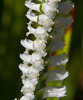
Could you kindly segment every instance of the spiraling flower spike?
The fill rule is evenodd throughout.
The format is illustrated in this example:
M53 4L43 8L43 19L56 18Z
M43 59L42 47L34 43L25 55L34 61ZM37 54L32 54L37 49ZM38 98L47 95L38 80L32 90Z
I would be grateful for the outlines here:
M64 65L68 62L68 58L64 52L62 55L55 55L55 52L60 49L62 49L65 45L64 39L62 37L64 36L65 32L72 23L73 21L72 17L69 15L74 5L71 1L68 0L64 2L61 2L61 0L27 0L29 1L25 1L25 6L29 8L28 9L26 16L30 21L29 20L28 25L27 27L28 31L25 35L29 38L27 39L21 40L21 45L25 48L25 52L22 54L20 54L20 58L24 61L23 62L22 64L19 64L19 68L22 72L22 74L23 74L21 78L22 78L23 87L21 89L22 94L23 92L23 96L18 100L40 100L43 98L54 97L58 97L58 99L56 100L59 100L61 96L62 97L67 96L65 95L66 91L66 86L57 86L56 87L50 86L46 86L46 83L54 81L62 83L62 82L69 74L67 70L66 72ZM56 66L57 66L56 69L51 69L55 67ZM54 54L51 53L54 52ZM15 100L17 100L16 97ZM33 38L34 36L34 40ZM62 15L64 16L61 16Z

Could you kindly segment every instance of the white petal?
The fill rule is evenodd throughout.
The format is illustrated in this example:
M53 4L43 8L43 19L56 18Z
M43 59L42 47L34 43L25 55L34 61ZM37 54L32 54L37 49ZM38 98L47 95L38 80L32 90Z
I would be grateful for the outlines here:
M13 99L16 100L17 100L17 98Z
M23 73L27 73L29 70L29 66L23 65L25 64L21 64L20 63L19 68Z
M46 30L50 32L52 30L52 26L54 23L52 19L47 16L43 14L39 16L38 24L39 22L39 24L44 26L46 29Z
M46 46L45 42L46 43L47 42L43 39L38 40L40 39L36 39L34 42L34 50L40 51L40 53L43 49L43 52Z
M65 59L57 63L57 65L67 64L66 63L68 62L68 58Z
M64 66L60 66L60 68L54 70L50 70L48 73L48 77L47 82L52 81L62 80L66 78L67 76L68 78L68 71L65 70Z
M50 61L49 67L57 66L59 63L59 65L63 63L60 62L64 61L65 57L66 59L66 54L64 52L62 55L50 56L47 60L47 62Z
M24 94L28 92L33 92L35 90L35 86L38 82L37 83L38 79L36 78L32 79L28 78L22 78L22 82L24 86L22 87L21 92L25 93Z
M36 4L32 2L28 1L25 1L25 6L33 10L39 11L40 13L40 8L39 10L40 4Z
M44 34L45 30L43 27L37 27L36 32L36 34Z
M61 88L57 87L58 88L53 87L46 87L44 93L43 98L52 97L61 97L65 96L66 91L66 87L65 86L63 87L59 87Z
M24 61L29 62L31 62L31 55L24 54L20 54L20 58Z
M29 69L29 73L38 73L39 71L33 67L30 67Z
M34 34L35 33L35 29L31 26L33 22L31 20L28 24L28 27L27 27L29 31L30 32Z
M27 54L20 54L20 57L23 61L33 63L31 62L35 62L35 61L40 59L41 58L41 54L37 53L35 53L31 55Z
M73 23L73 20L71 16L67 16L69 17L56 17L55 27L56 26L60 26L58 27L62 26L66 26L64 27L67 28Z
M43 68L44 70L44 64L43 66L44 61L42 59L38 59L40 60L34 62L33 65L33 67L37 69L38 71L42 71Z
M29 83L29 86L33 87L34 84L35 86L38 82L38 78L34 78L32 79L24 77L22 78L22 82L27 88Z
M65 33L65 29L62 27L58 27L56 28L55 26L55 29L53 33L52 34L55 39L58 39L62 37L62 35L63 37Z
M47 16L49 16L49 17L54 19L55 15L55 14L56 8L55 10L56 6L53 10L52 7L50 7L47 3L43 3L42 5L42 9Z
M34 99L34 97L33 93L26 93L25 95L31 99L29 100Z
M21 45L28 49L32 49L33 51L33 41L25 39L26 40L21 40Z
M27 76L32 79L38 77L39 75L39 71L32 66L33 67L29 67L29 69L26 74L26 76Z
M59 13L63 13L67 14L71 11L73 7L73 3L71 1L67 0L66 2L59 3L59 8L58 6Z
M28 78L27 80L23 81L24 85L25 86L23 86L21 91L23 91L23 88L26 88L24 89L29 88L33 90L35 89L35 86L32 82L31 84L31 80L30 82Z
M29 87L23 86L21 89L21 91L23 94L32 93L35 89L36 88L31 89L31 87Z
M51 46L51 52L56 51L63 48L64 46L64 40L61 38L55 39L57 38L53 38L53 39L49 46Z
M35 61L40 59L41 58L41 54L37 53L33 53L35 54L32 54L31 59L32 57L32 62L36 62Z
M19 99L21 100L32 100L26 96L24 96Z
M37 17L39 16L37 16L29 10L26 15L27 18L32 21L37 22Z

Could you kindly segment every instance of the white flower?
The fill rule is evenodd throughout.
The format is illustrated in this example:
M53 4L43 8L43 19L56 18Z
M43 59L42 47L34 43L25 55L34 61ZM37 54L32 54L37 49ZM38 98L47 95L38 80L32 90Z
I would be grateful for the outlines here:
M45 14L51 18L54 18L56 14L55 11L57 11L56 6L54 8L50 7L47 3L43 3L42 5L42 9Z
M27 96L24 96L19 99L21 100L30 100L32 99ZM34 99L34 96L33 97Z
M44 63L43 59L39 59L39 60L34 62L33 65L33 67L37 69L38 71L42 71L44 68L43 62Z
M27 76L32 79L37 77L38 75L39 77L39 72L36 68L32 67L34 66L30 67L23 64L20 64L19 67L23 74L23 76Z
M29 11L27 11L26 17L30 20L36 22L37 22L37 16L33 13L32 13L30 9Z
M67 64L66 63L68 62L68 58L65 59L57 63L57 65Z
M35 29L32 27L31 26L32 22L30 21L29 25L28 23L28 28L29 32L26 33L27 36L31 34L32 32L36 38L40 39L44 39L50 35L46 32L46 31L45 27L41 27L39 26Z
M37 27L35 36L39 39L39 38L43 38L44 39L50 35L46 32L46 31L44 27Z
M31 79L27 77L27 78L22 77L22 82L24 86L22 87L26 87L29 88L33 90L35 89L35 86L38 82L38 78L35 78Z
M28 97L29 99L30 97L30 100L34 99L34 94L32 93L27 93L24 95Z
M34 35L35 29L30 25L34 22L32 21L31 20L28 24L27 29L28 27L29 32L26 32L30 34L33 33ZM27 35L28 37L28 34Z
M67 95L65 95L66 91L66 87L65 86L63 87L46 87L44 93L43 98L50 97L62 97Z
M44 25L42 26L46 28L46 32L47 31L49 32L53 29L51 28L54 23L52 19L47 16L43 14L41 14L38 18L38 22L40 25Z
M21 40L21 44L27 49L32 49L33 51L33 41L25 39L26 40Z
M74 5L71 1L67 0L66 2L59 3L59 8L58 6L59 12L60 13L68 14L72 9Z
M45 43L47 42L43 39L38 40L40 39L36 39L34 42L34 48L39 51L40 50L44 50L46 46Z
M40 13L40 7L39 9L40 5L41 4L36 4L30 1L25 1L25 6L33 10L39 11Z
M55 29L53 33L52 34L54 38L55 36L55 40L60 38L61 37L65 34L65 31L63 27L59 27L55 28Z
M40 59L42 55L38 53L33 53L32 55L24 54L20 54L20 58L25 61L28 62L35 62L35 61Z
M21 64L20 63L19 68L23 73L27 73L29 70L29 66L23 65L25 64Z
M67 63L68 59L67 57L66 59L66 54L64 53L61 55L51 56L46 60L49 61L50 61L49 67L51 67L64 64Z
M56 51L63 48L65 45L64 44L64 40L61 38L56 39L56 37L54 38L53 39L50 44L49 46L51 46L51 52L54 51Z
M31 93L33 93L34 89L35 91L35 86L32 90L31 87L22 86L24 87L21 88L21 92L24 94Z
M71 16L67 16L69 17L56 17L55 26L56 27L63 27L67 29L68 29L68 28L71 24L72 22L73 24L73 20Z
M47 82L52 81L57 81L65 79L67 76L68 78L68 71L65 70L64 66L61 65L58 69L52 70L51 69L48 73L48 77Z

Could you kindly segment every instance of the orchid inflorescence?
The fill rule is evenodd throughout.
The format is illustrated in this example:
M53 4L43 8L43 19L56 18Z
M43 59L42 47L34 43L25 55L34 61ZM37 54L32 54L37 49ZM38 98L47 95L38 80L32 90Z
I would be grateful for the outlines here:
M59 98L65 96L66 90L66 86L57 86L55 87L46 85L47 82L56 81L62 83L62 80L66 78L68 75L68 71L65 70L64 64L66 64L68 60L68 59L65 53L64 53L61 55L52 55L51 56L52 52L56 52L57 50L61 49L65 46L64 43L63 37L66 32L65 29L66 31L71 24L72 24L73 20L70 14L71 11L74 6L72 2L68 0L67 1L55 0L29 0L25 2L25 6L29 8L27 12L26 17L30 20L28 23L28 31L26 34L27 38L21 41L22 46L25 47L25 52L22 54L20 54L20 58L23 60L23 64L20 64L19 67L23 74L22 76L22 80L23 86L21 90L21 91L23 94L23 96L19 99L22 100L40 100L49 97L58 97L58 99L59 100ZM52 67L56 67L54 66L60 66L56 69L51 69ZM39 99L38 97L39 95ZM17 100L16 98L15 100Z

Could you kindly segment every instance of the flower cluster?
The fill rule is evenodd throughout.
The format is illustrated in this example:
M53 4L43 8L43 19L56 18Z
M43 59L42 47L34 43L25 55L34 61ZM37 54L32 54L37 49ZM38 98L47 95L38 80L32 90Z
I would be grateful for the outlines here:
M64 53L61 55L57 55L49 56L44 62L43 58L47 56L46 48L51 50L49 51L52 52L53 52L63 48L64 46L64 41L62 38L65 32L65 28L66 29L70 26L73 21L71 16L69 14L73 7L73 6L72 2L68 0L64 2L61 2L61 0L36 0L38 1L32 0L30 0L25 2L25 6L29 8L28 13L27 11L26 17L30 20L27 27L29 31L26 34L27 38L23 40L21 40L21 44L25 47L25 52L22 54L20 54L20 58L23 60L23 64L20 64L19 67L23 74L22 76L22 80L23 86L21 90L24 96L19 99L22 100L33 100L34 98L34 92L38 83L39 77L38 79L40 71L44 70L44 63L46 62L50 62L48 67L59 66L60 66L58 69L54 70L50 70L47 72L48 76L47 81L45 82L56 81L60 81L67 77L68 76L68 72L65 70L64 65L68 60L65 53ZM54 87L46 86L44 89L43 97L41 98L54 97L61 97L65 96L66 91L66 87L64 86ZM47 47L47 39L51 37L51 41L49 45ZM66 17L62 17L63 14L67 16ZM31 39L27 37L31 37L32 35L32 38Z

